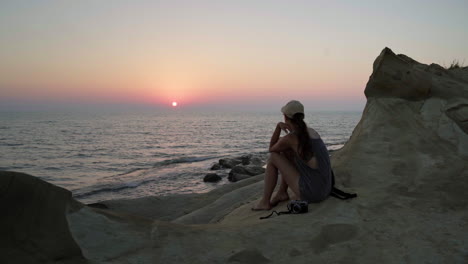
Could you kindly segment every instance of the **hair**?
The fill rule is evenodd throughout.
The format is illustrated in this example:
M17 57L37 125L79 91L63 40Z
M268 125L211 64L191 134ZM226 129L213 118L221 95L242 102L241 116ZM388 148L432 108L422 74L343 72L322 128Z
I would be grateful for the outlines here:
M297 137L298 135L299 144L298 153L299 155L302 159L307 161L309 159L313 156L313 152L311 150L311 142L307 126L304 121L304 114L302 113L295 113L292 118L285 117L292 121L291 122L295 124L298 129L296 132Z

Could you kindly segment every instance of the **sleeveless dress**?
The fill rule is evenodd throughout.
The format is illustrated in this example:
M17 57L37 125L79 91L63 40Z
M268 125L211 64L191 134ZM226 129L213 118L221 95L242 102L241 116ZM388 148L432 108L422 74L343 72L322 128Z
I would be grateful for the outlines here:
M328 151L322 139L320 138L311 138L311 149L317 161L318 167L317 169L312 168L296 154L294 157L294 162L300 174L299 184L301 199L309 202L318 202L327 198L331 190L331 165Z

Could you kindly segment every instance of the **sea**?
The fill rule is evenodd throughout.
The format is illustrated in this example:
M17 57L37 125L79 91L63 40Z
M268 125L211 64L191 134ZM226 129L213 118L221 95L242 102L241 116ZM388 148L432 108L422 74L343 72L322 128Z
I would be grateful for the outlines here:
M280 112L228 112L218 113L183 111L153 111L123 112L89 111L43 112L0 112L0 170L21 172L33 175L53 184L70 190L75 198L84 203L91 203L112 199L129 199L147 196L162 196L174 194L197 193L207 192L224 184L232 184L227 180L228 169L216 171L223 179L216 183L203 182L203 178L207 173L211 173L210 168L222 158L237 157L248 154L267 155L270 138L277 123L284 120ZM330 151L339 149L346 143L361 117L362 112L315 112L307 114L305 122L319 132Z

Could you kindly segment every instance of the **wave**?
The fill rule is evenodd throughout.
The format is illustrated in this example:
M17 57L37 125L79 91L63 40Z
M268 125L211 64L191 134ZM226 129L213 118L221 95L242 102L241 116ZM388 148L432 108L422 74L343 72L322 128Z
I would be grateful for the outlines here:
M149 178L143 180L137 181L133 181L122 183L112 183L100 185L93 185L81 190L76 190L72 192L74 192L73 197L78 199L102 193L111 192L117 192L126 189L133 189L146 184L157 181L159 178ZM189 163L198 162L218 158L213 156L199 157L192 156L188 157L183 157L172 159L165 160L155 163L152 167L146 168L140 167L132 169L124 173L109 177L110 178L117 176L127 176L134 173L138 171L143 171L161 167L174 164Z
M76 157L87 158L94 157L90 154L79 153L77 154L76 154L72 157Z
M60 171L63 169L56 167L45 167L44 170Z
M216 159L218 157L211 156L207 156L205 157L184 157L172 159L165 160L158 162L154 164L153 168L157 168L158 167L168 165L182 163L190 163L203 161L212 159Z
M5 144L1 144L1 146L22 146L25 144L19 143L3 143Z
M56 120L43 120L41 121L37 121L34 123L43 124L52 124L60 122Z
M123 173L117 174L116 176L121 176L131 174L137 171L145 170L145 168L136 168L132 169ZM115 176L111 176L110 176L111 178Z
M334 143L326 142L325 143L326 146L343 145L349 141L347 140L341 140L343 141L332 142Z
M108 192L115 192L120 191L126 189L132 189L148 183L156 181L158 179L148 179L144 180L131 182L128 182L120 184L107 184L100 186L91 186L90 188L94 187L95 188L91 190L74 193L73 196L75 198L82 198L101 193Z
M134 164L135 167L131 169L130 170L116 175L117 176L123 176L132 174L138 171L141 171L153 169L162 167L175 164L199 162L212 159L217 159L217 157L212 156L209 156L205 157L184 157L172 159L169 159L158 162L154 164L150 167L144 167L143 168L144 164L138 163L139 164ZM115 176L110 176L113 177Z

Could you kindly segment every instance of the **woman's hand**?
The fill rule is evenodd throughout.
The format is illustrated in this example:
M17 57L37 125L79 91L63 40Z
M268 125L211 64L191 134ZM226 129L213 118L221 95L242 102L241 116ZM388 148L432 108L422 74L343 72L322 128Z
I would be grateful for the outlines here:
M279 122L277 125L277 127L284 131L285 133L289 134L291 131L291 129L289 125L283 122Z
M280 137L280 135L281 131L285 131L286 133L290 133L291 131L291 127L285 123L280 121L277 125L270 141L270 145L269 150L271 152L283 152L289 150L291 147L291 137L289 136Z

